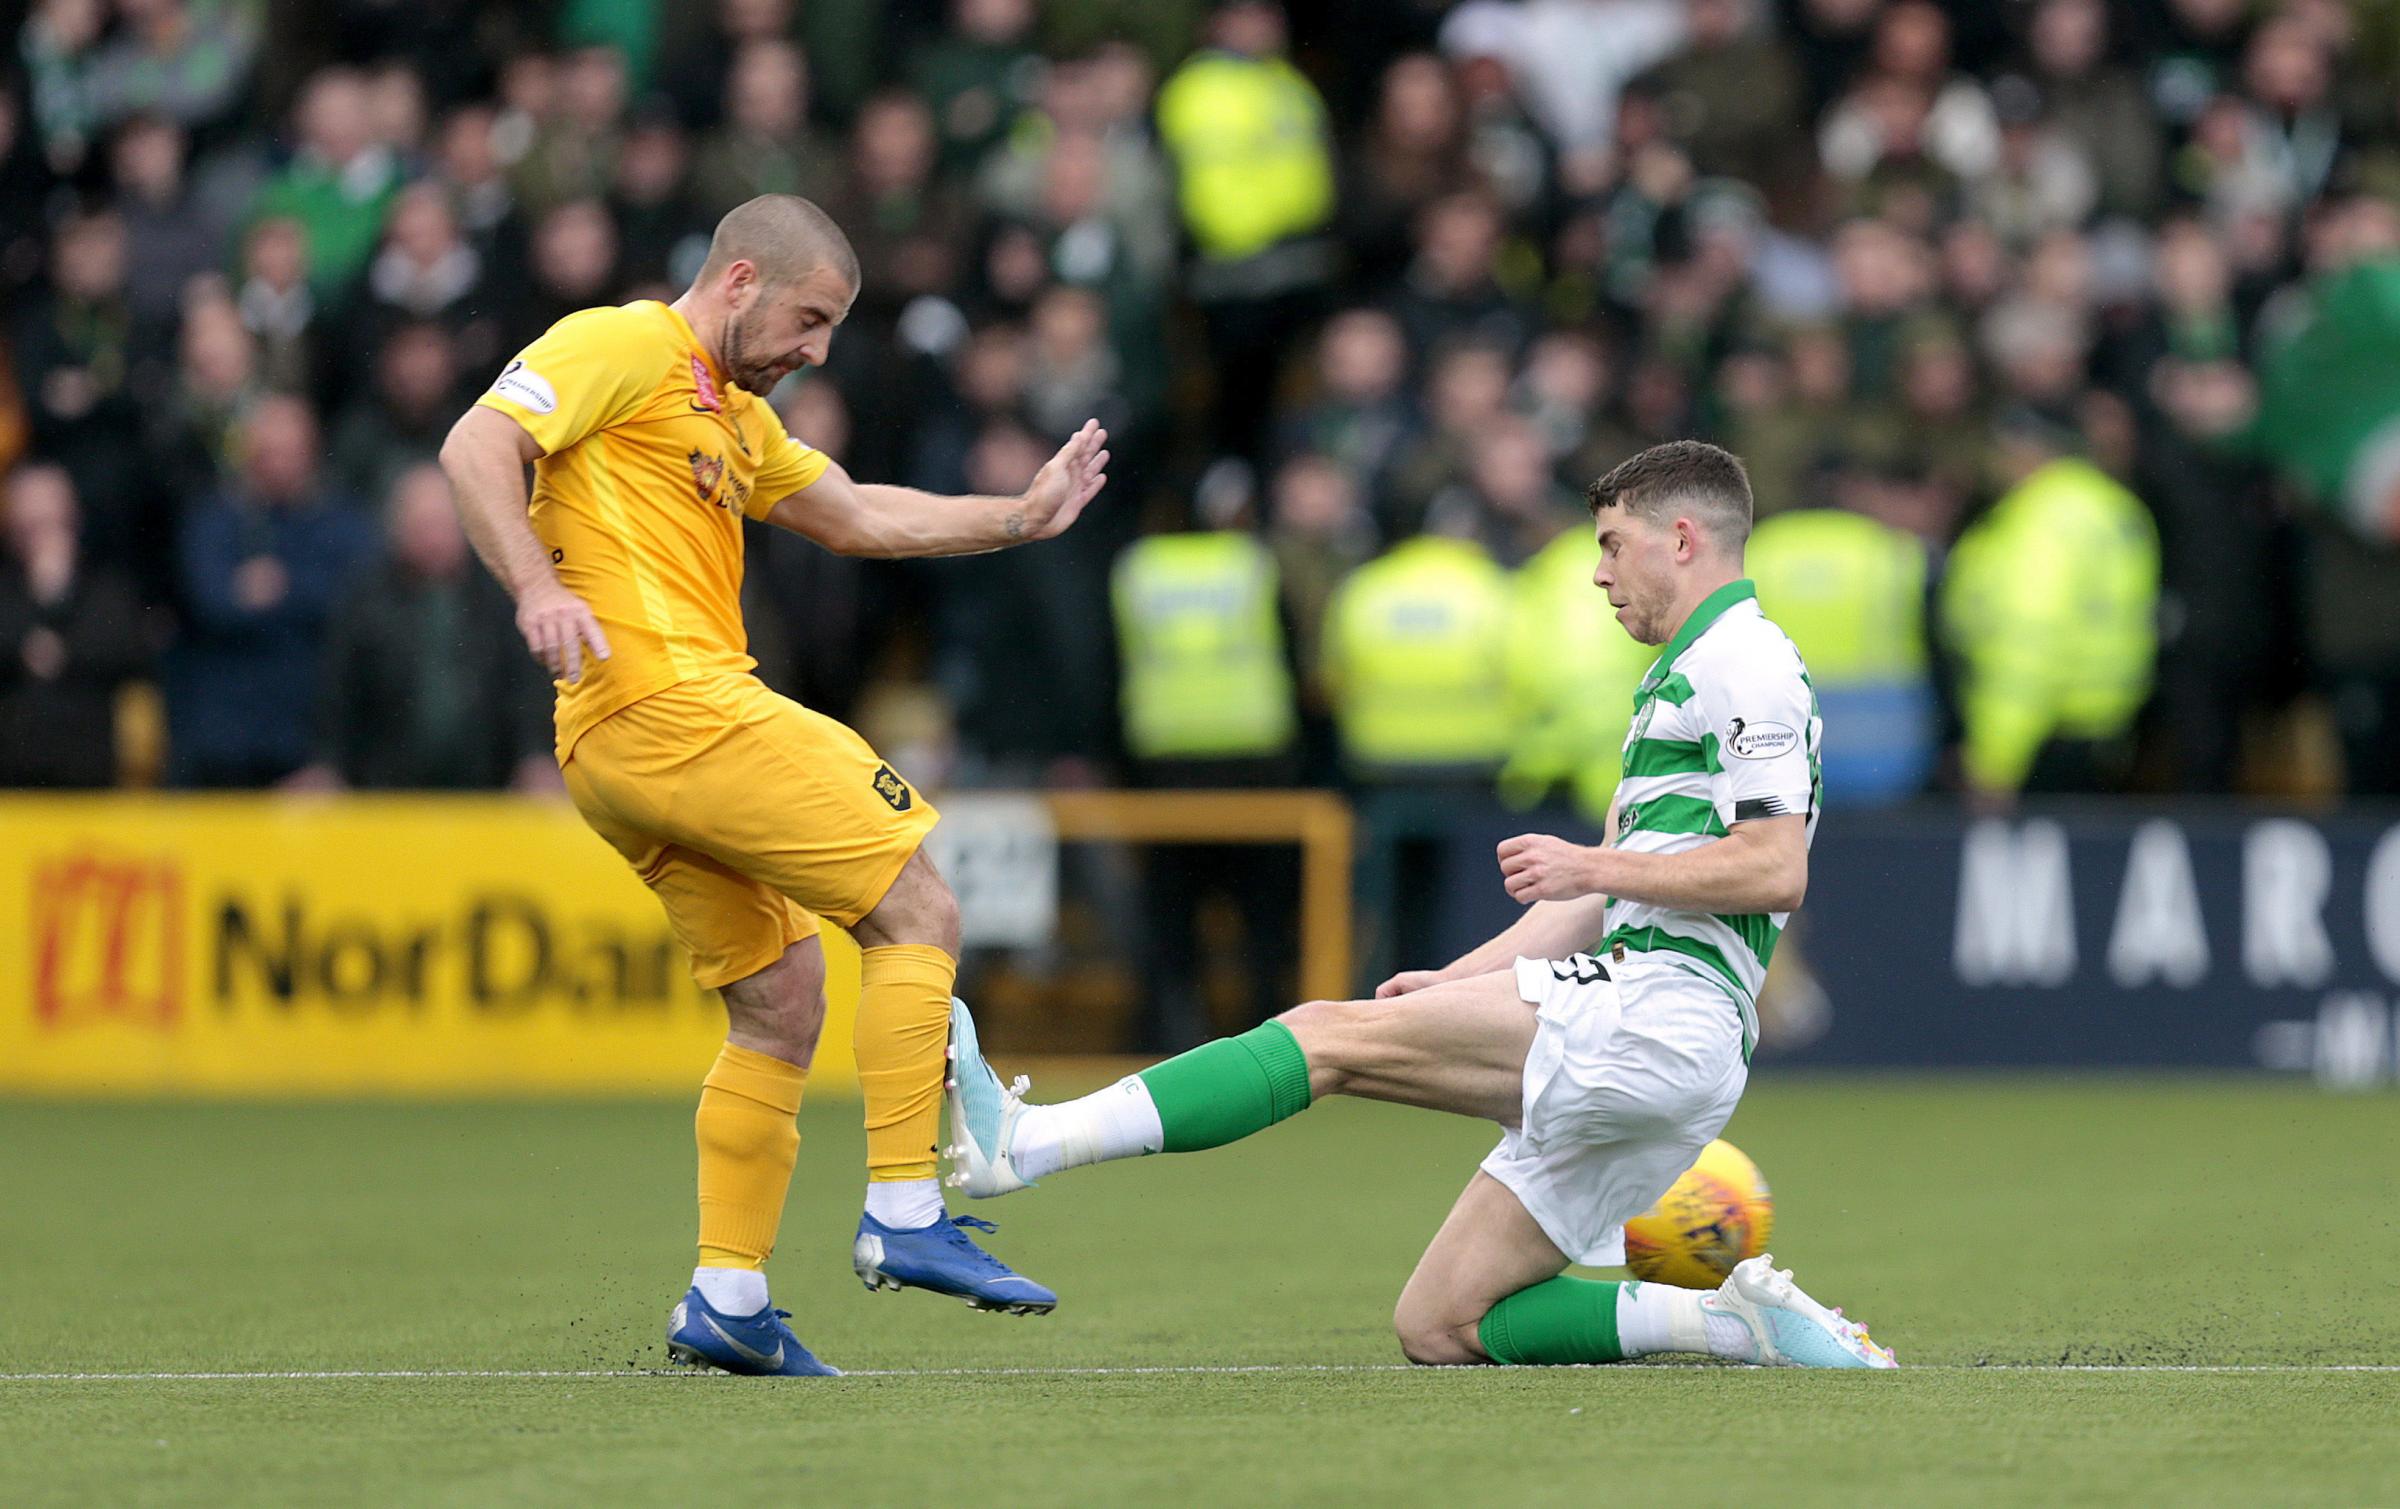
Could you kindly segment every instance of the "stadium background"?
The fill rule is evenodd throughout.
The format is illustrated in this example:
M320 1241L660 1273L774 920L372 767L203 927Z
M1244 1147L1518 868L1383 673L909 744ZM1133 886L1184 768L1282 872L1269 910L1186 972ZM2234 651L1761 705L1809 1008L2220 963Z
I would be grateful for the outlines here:
M2400 1497L2389 1163L2400 923L2400 10L2378 0L1553 0L1217 5L1191 0L38 0L0 15L0 1058L0 1498L13 1502L610 1502L743 1493L1133 1503L1733 1498L1798 1503L2379 1503ZM873 564L754 534L746 609L766 679L859 727L944 808L935 848L964 903L967 990L1000 1066L1068 1094L1145 1055L1450 954L1507 919L1490 846L1531 827L1590 836L1645 655L1594 607L1578 489L1644 443L1697 433L1747 457L1765 518L1751 557L1768 608L1801 639L1829 714L1828 803L1806 910L1777 959L1755 1084L1731 1130L1777 1186L1777 1253L1901 1350L1897 1388L1696 1368L1396 1372L1386 1307L1489 1129L1386 1107L1331 1104L1239 1150L1093 1171L1001 1205L1009 1254L1066 1294L1057 1316L1017 1329L859 1290L847 1265L861 1134L845 1082L855 966L840 946L775 1288L822 1355L872 1375L811 1395L658 1381L658 1316L689 1257L689 1098L723 1028L636 882L558 798L542 688L426 465L450 422L519 344L574 307L678 290L724 207L762 189L819 197L859 244L867 283L828 365L773 395L793 430L870 479L1008 491L1093 413L1119 456L1102 502L1062 541L969 561Z
M2400 24L2381 6L1682 0L1452 5L650 4L629 0L498 6L45 0L24 17L0 99L7 557L0 575L0 783L267 793L248 805L12 804L8 1082L140 1042L141 1087L179 1084L180 1039L257 1012L423 1031L653 1020L698 1045L707 1005L657 982L658 929L556 801L541 684L450 520L434 448L507 354L574 307L679 290L723 208L764 189L818 196L858 241L867 282L829 363L774 395L793 429L869 478L1007 492L1084 416L1107 422L1118 458L1107 504L1059 543L963 562L863 563L754 526L746 610L766 679L857 726L952 813L942 852L967 898L970 985L1004 1047L1156 1052L1450 952L1497 916L1486 843L1512 827L1589 828L1611 786L1627 691L1647 659L1592 605L1578 489L1643 443L1699 433L1747 457L1765 518L1752 560L1768 606L1803 643L1829 711L1827 840L1806 925L1778 973L1767 1049L1836 1062L2317 1064L2320 1035L2353 1083L2389 1074L2400 860L2373 811L2400 786L2400 301ZM531 831L552 854L534 888L476 863ZM417 807L344 807L338 792L514 792ZM354 1088L394 1067L365 1026L323 1028L358 1045ZM1159 789L1331 793L1195 805ZM302 1061L261 1038L251 1089Z

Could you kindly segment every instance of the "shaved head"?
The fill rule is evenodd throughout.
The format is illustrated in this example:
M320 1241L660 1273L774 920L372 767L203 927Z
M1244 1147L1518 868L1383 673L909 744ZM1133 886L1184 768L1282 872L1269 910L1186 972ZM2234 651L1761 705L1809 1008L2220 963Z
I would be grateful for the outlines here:
M815 271L833 271L854 291L861 281L858 259L846 235L818 205L799 196L772 194L755 197L727 212L717 225L700 279L704 283L722 275L735 261L749 261L757 270L761 282L774 289L786 288Z
M677 305L725 374L748 392L762 396L799 367L821 365L828 354L833 331L846 317L859 290L860 266L848 238L824 211L808 200L789 195L761 195L734 208L717 224L706 263Z

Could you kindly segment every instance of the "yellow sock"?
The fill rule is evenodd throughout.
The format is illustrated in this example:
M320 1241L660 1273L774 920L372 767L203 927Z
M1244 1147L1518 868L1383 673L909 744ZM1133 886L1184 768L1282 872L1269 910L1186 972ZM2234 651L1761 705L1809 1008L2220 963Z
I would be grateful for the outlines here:
M727 1042L706 1078L695 1118L700 1214L699 1265L760 1270L772 1251L801 1140L794 1121L807 1074L803 1067Z
M945 1078L951 994L955 983L956 961L941 948L907 943L862 951L862 993L854 1031L855 1054L865 1105L868 1178L871 1183L931 1178L935 1175L941 1095Z

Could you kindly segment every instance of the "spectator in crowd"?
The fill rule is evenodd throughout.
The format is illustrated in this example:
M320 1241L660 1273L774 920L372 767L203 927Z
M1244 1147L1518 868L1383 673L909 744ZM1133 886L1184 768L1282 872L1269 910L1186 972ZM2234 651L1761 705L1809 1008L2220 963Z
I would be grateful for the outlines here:
M147 668L156 649L152 625L141 609L132 579L112 567L90 561L81 547L74 486L67 472L53 464L24 465L8 477L0 523L0 670L0 787L98 788L115 784L117 766L114 724L117 691Z
M620 247L620 276L628 286L687 287L706 251L706 220L693 202L687 187L692 154L691 143L683 126L664 111L648 111L638 116L627 129L617 160L607 206L617 228ZM865 265L877 265L861 253Z
M187 285L198 275L220 271L226 227L190 183L187 171L187 137L181 128L161 117L138 117L122 127L111 147L112 173L117 190L112 206L125 229L129 307L146 341L171 333Z
M848 228L862 266L873 270L853 310L853 320L863 317L887 331L904 308L919 297L946 295L957 283L972 224L971 206L951 182L936 176L939 145L932 113L920 98L902 90L877 94L862 108L853 132L848 161L826 201L827 211Z
M1410 360L1401 327L1385 310L1355 307L1329 320L1318 341L1316 387L1313 399L1289 412L1282 425L1283 450L1287 453L1313 452L1343 467L1366 496L1380 495L1393 467L1417 430L1417 419L1405 389Z
M1703 175L1732 177L1755 184L1770 184L1794 166L1792 121L1799 116L1803 86L1802 72L1785 43L1762 26L1757 0L1689 0L1687 49L1636 77L1630 88L1659 102L1667 134Z
M1329 456L1305 451L1282 463L1272 478L1267 544L1274 559L1297 682L1303 774L1315 785L1333 781L1338 771L1330 698L1323 678L1325 620L1338 583L1375 554L1376 532L1353 474Z
M1418 217L1415 254L1391 298L1391 309L1418 358L1446 344L1470 340L1500 348L1512 359L1521 353L1532 335L1532 315L1502 287L1497 274L1503 227L1498 205L1484 195L1466 191L1431 203Z
M514 632L513 604L469 554L447 482L437 465L426 461L401 472L388 495L383 558L342 598L326 624L323 666L317 680L315 760L292 784L336 788L560 790L560 776L551 748L550 688Z
M257 345L232 298L220 283L196 284L183 309L176 370L163 402L155 406L146 436L157 470L172 496L163 526L147 532L147 544L171 557L176 525L172 507L181 499L205 494L232 465L234 426L268 390L259 367Z
M2104 0L2041 0L2032 13L2028 39L2030 71L2050 127L2094 170L2099 208L2109 214L2146 218L2159 207L2163 142L2139 79L2110 61L2110 20Z
M1283 55L1287 39L1283 9L1267 0L1244 0L1219 7L1210 18L1209 44L1165 82L1158 99L1158 129L1176 168L1184 227L1196 257L1187 285L1207 324L1211 368L1215 379L1213 441L1221 453L1250 458L1259 456L1288 330L1309 320L1333 271L1331 249L1321 237L1332 216L1335 172L1323 101L1309 80Z
M1528 0L1521 5L1475 0L1454 10L1442 25L1442 46L1453 55L1490 57L1504 62L1515 87L1562 155L1564 178L1571 192L1588 192L1606 175L1620 92L1630 79L1684 47L1688 36L1686 6L1679 0Z
M305 765L313 752L313 714L325 632L338 600L371 550L373 530L359 505L330 493L321 482L316 418L305 399L279 394L260 400L240 427L239 474L228 488L197 503L184 528L180 550L181 586L190 619L167 664L171 779L188 787L260 787L279 781Z
M477 297L484 275L482 256L466 239L446 194L430 182L421 181L402 191L394 200L386 226L383 246L368 268L367 293L376 318L384 322L448 320L462 324L480 301Z
M711 218L760 193L782 193L821 197L832 184L838 153L809 123L810 100L805 55L794 42L760 37L743 43L735 58L728 83L726 121L703 140L694 167L694 195L702 214Z
M761 679L807 705L848 722L873 671L881 581L876 563L828 552L787 531L762 528L753 532L745 589L746 621L753 629L751 653L761 661ZM779 391L775 406L788 432L847 468L853 464L851 408L840 387L819 373ZM964 464L954 477L957 490L965 490Z
M722 123L727 108L729 71L748 43L791 39L797 35L798 19L795 0L713 0L704 4L668 8L662 19L661 57L656 79L679 119L691 132L705 132Z
M1197 526L1148 533L1117 555L1110 590L1118 649L1123 736L1137 782L1162 789L1289 787L1299 772L1297 703L1276 556L1258 535L1248 467L1224 461L1197 488ZM1265 1020L1289 994L1298 882L1291 850L1209 844L1149 847L1143 862L1146 927L1143 1046L1162 1050L1206 1039L1212 1025L1201 1002L1200 914L1212 900L1232 907L1241 918L1250 994L1248 1019Z
M1046 64L1032 43L1037 10L1033 0L952 0L952 29L921 52L911 70L911 86L937 122L943 166L955 173L969 170L995 147L1018 115L1034 104Z
M556 205L544 214L534 229L530 260L531 286L513 321L513 331L504 342L511 349L519 349L558 320L575 312L611 302L617 287L617 247L615 223L601 200L577 199Z
M457 222L487 265L505 266L521 248L522 232L515 191L508 179L496 141L500 123L499 113L488 104L469 102L444 117L438 133L435 160L429 178L446 196Z
M1139 57L1116 48L1082 59L1062 59L1044 69L1038 105L1024 114L1007 140L991 151L975 176L976 190L987 209L1004 218L1048 225L1054 234L1080 221L1097 219L1128 244L1125 253L1144 280L1163 281L1174 262L1175 236L1172 184L1145 117L1152 81Z
M457 413L460 375L455 342L443 325L414 321L391 330L376 353L373 386L352 403L336 422L328 450L328 479L337 492L356 500L390 497L403 474L435 458Z
M38 453L61 463L75 481L76 491L94 508L111 514L124 509L137 489L141 458L125 442L137 427L140 410L133 383L138 353L136 323L126 283L127 253L123 222L106 211L75 216L60 227L52 250L48 296L27 301L12 321L9 344Z
M1538 540L1554 502L1645 443L1696 432L1748 457L1762 507L1864 514L1923 543L1938 575L1967 576L2012 484L1990 422L2066 436L2157 525L2167 615L2139 778L2177 788L2253 788L2305 767L2256 731L2310 718L2339 729L2351 789L2387 784L2400 707L2371 605L2391 595L2370 455L2387 414L2377 268L2400 244L2400 117L2387 37L2326 0L2258 8L2235 0L2034 0L2010 9L1921 0L1505 0L1303 13L1304 48L1267 0L1045 9L1028 0L885 7L721 0L698 6L346 5L337 32L264 27L260 0L37 0L12 36L25 69L0 85L0 465L28 453L74 480L84 565L128 574L177 629L178 727L208 725L184 669L225 650L226 622L179 562L251 481L241 435L284 394L337 416L324 491L380 496L515 345L558 314L675 288L717 207L766 187L819 195L855 238L869 273L832 368L778 396L795 423L844 437L860 459L949 492L1005 479L1027 445L1095 406L1116 414L1118 505L1031 568L836 562L780 536L753 557L757 653L816 699L891 702L885 684L924 675L976 778L1054 779L1112 743L1104 588L1113 552L1226 454L1262 470L1267 534L1297 613L1335 561L1412 544L1430 511L1568 583L1576 563ZM1971 662L1972 615L1938 625L1950 661ZM1034 673L1010 647L1075 639Z
M1577 518L1576 496L1557 482L1543 434L1530 420L1508 413L1473 437L1467 479L1436 497L1428 527L1442 533L1473 539L1502 567L1512 569L1522 564Z
M1395 60L1384 73L1376 115L1345 157L1340 208L1342 239L1351 255L1354 281L1374 287L1398 281L1412 258L1417 219L1434 201L1476 188L1477 177L1471 154L1464 105L1448 68L1438 57L1412 53Z
M1007 553L945 561L933 568L934 676L957 713L964 749L962 781L982 785L1046 785L1057 763L1114 746L1105 601L1082 597L1082 582L1054 560L1042 569L1026 568ZM1051 449L1019 420L1003 413L984 420L965 453L961 472L969 490L1007 496L1023 490Z
M2139 499L2078 454L2081 438L2038 410L2019 408L2002 417L1995 459L2006 492L1959 539L1940 590L1940 615L1956 662L1962 774L1970 792L1999 801L2021 794L2123 790L2132 768L2134 721L2149 693L2155 666L2159 556L2155 525Z
M287 220L295 223L305 256L310 289L319 303L343 304L373 255L390 204L401 184L401 162L391 148L375 139L367 81L354 69L330 66L310 76L293 115L299 146L287 167L265 185L252 209L252 222Z
M312 390L320 375L336 369L321 361L318 348L324 305L312 276L306 229L295 219L278 217L258 221L246 235L241 262L242 277L235 297L241 320L257 342L259 366L268 384L278 389L299 392Z
M248 3L197 3L193 0L116 0L117 29L104 35L105 12L98 0L42 0L26 23L21 45L52 161L68 167L80 161L84 150L136 115L156 115L190 129L213 124L238 104L257 48L261 6Z
M554 73L555 94L545 101L524 153L516 160L511 175L518 196L536 215L566 202L604 195L610 185L621 140L621 120L629 93L623 52L609 44L580 46L559 60Z

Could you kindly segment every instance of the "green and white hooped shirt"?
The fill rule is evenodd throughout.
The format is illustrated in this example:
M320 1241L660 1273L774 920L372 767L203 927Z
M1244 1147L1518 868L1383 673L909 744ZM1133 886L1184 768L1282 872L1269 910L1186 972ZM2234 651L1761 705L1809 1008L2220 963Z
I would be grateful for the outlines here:
M1822 807L1821 718L1805 666L1794 644L1758 607L1752 582L1739 579L1702 600L1658 657L1636 692L1618 792L1617 848L1644 853L1679 853L1725 835L1735 823L1802 814L1812 841ZM1756 997L1788 914L1715 914L1680 911L1611 897L1602 950L1672 954L1676 963L1731 994L1741 1018L1745 1059L1757 1041Z

